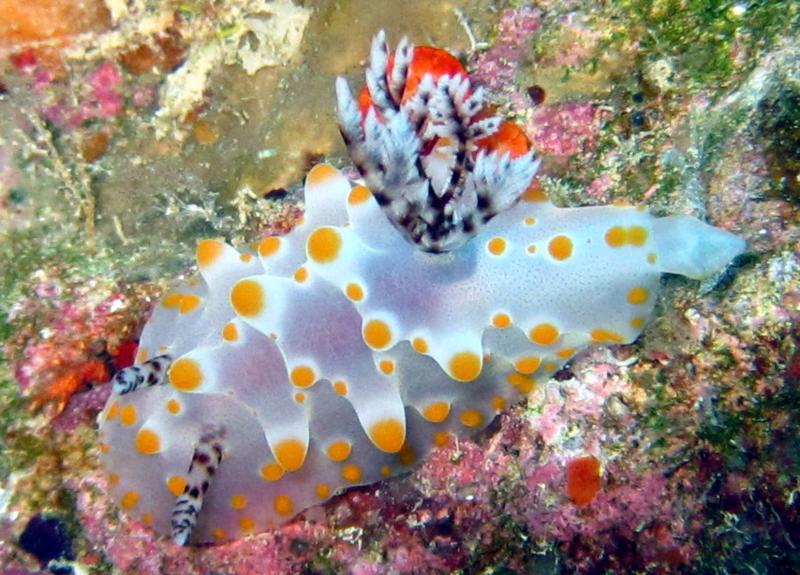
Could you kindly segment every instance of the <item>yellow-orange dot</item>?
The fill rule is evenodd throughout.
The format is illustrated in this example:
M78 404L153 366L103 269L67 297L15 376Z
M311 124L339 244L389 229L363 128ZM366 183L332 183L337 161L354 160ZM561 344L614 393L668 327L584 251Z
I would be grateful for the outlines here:
M537 251L537 246L534 244L529 244L526 249L526 251L530 254L535 254Z
M473 380L479 376L482 368L482 358L477 354L470 352L462 352L454 355L450 360L448 365L450 374L452 378L462 382L468 382Z
M657 262L657 254L652 252L647 254L647 262L652 265L656 264Z
M181 300L183 296L181 294L172 292L163 298L162 303L163 306L169 308L177 308L180 304Z
M534 225L536 222L537 221L535 217L529 216L524 219L524 224L530 226L530 225Z
M337 441L332 443L327 447L326 452L327 455L332 461L339 462L346 460L349 456L351 452L351 444L347 441Z
M242 531L250 531L254 529L256 525L255 521L249 516L244 516L239 519L239 526Z
M237 326L233 323L227 323L223 328L222 333L223 339L230 342L238 340L239 335Z
M524 202L540 202L547 201L547 196L538 180L534 180L524 193L522 194L521 199Z
M309 171L306 177L306 186L314 186L321 185L338 176L339 174L338 170L328 164L323 163L314 165Z
M433 402L425 407L422 412L423 417L427 420L434 423L441 423L447 418L450 412L450 404L445 401L441 401L437 402Z
M362 335L365 342L373 349L379 350L387 348L390 344L392 340L392 333L387 323L381 320L374 319L367 322L362 329Z
M556 352L556 356L562 359L570 359L576 352L575 348L565 348Z
M331 491L329 486L324 483L318 483L315 488L315 493L319 499L327 499L330 495Z
M296 386L302 388L307 388L314 384L317 378L316 374L310 366L301 365L292 369L290 376L292 383Z
M496 328L501 329L505 329L511 326L512 322L509 315L501 312L494 315L492 319L492 325Z
M553 258L560 261L566 260L571 257L573 250L573 242L569 237L562 235L558 235L551 239L548 245L548 251Z
M142 363L146 361L149 357L149 353L148 349L144 347L140 347L137 352L135 360L138 363Z
M559 331L555 326L549 323L541 323L532 328L529 333L529 337L533 342L543 346L552 345L559 338Z
M135 447L141 454L148 455L154 455L161 451L161 440L158 434L152 430L143 428L138 431L135 440Z
M379 368L384 374L389 375L393 374L395 369L395 365L394 361L390 360L381 360L379 363Z
M369 200L372 195L369 189L362 185L358 185L353 187L348 197L348 203L351 205L357 205L365 202Z
M120 422L124 425L129 427L134 425L137 420L137 411L134 405L124 405L120 410Z
M644 325L645 323L645 319L641 317L635 317L630 320L630 325L633 329L637 330L641 329Z
M362 472L361 468L357 465L353 464L347 464L342 467L341 474L343 478L347 481L351 483L356 483L361 481L362 476Z
M307 240L306 246L308 257L318 263L330 263L336 259L341 249L342 243L341 236L338 231L330 227L319 227L310 234Z
M306 398L306 394L302 392L296 392L294 396L295 401L301 404L305 402Z
M440 447L447 445L449 443L451 436L449 432L444 431L434 433L433 440L434 444Z
M244 509L247 505L247 498L240 494L235 494L230 497L230 501L229 501L231 508L236 509Z
M236 283L231 291L230 296L231 305L238 314L244 317L250 318L258 316L264 308L266 304L266 295L262 287L257 281L250 279L245 279Z
M281 466L288 471L296 471L302 466L306 456L306 443L298 439L286 439L281 441L275 446L274 453L276 459Z
M541 363L541 358L534 356L527 356L519 359L515 362L515 369L519 372L523 374L531 374L535 372L539 367Z
M145 513L142 517L142 522L147 525L151 525L153 521L154 518L152 513Z
M187 485L187 481L183 476L173 475L167 478L166 484L169 491L173 496L177 497L184 493Z
M114 401L108 409L106 413L106 420L111 420L115 418L119 415L120 410L118 401Z
M276 463L272 463L263 466L260 470L261 477L268 481L277 481L283 476L285 472L283 468Z
M333 388L336 393L342 396L346 396L348 391L347 383L341 380L338 380L333 383Z
M427 341L421 337L417 337L412 340L412 348L419 353L423 354L427 353L429 348Z
M214 528L212 531L212 534L216 540L221 540L226 538L226 532L221 528Z
M345 292L348 298L353 301L361 301L364 296L363 288L359 284L355 283L349 283L346 287Z
M506 381L517 389L521 394L529 394L535 387L535 379L516 372L512 372L506 377Z
M590 335L595 343L624 343L624 337L615 331L599 328L591 331Z
M466 410L461 413L459 418L461 422L464 426L472 428L480 426L483 422L483 416L481 412L477 410Z
M173 363L168 372L168 378L170 382L176 389L186 392L192 391L198 388L202 383L204 378L200 366L196 361L189 358L180 358Z
M493 255L499 256L505 252L507 244L505 239L501 237L493 237L487 244L487 250Z
M646 242L648 238L649 234L648 230L645 227L636 225L638 226L632 226L627 230L628 242L632 245L639 247L643 246Z
M140 494L135 491L129 491L124 493L121 499L121 505L124 509L129 510L135 507L138 502L140 498Z
M113 473L109 473L108 477L108 481L111 486L112 486L116 485L119 481L120 478L118 474L111 472Z
M401 465L408 466L412 465L417 461L417 456L413 449L407 445L406 445L398 452L397 456L398 460Z
M264 257L268 257L272 256L277 253L281 246L281 239L278 237L271 236L265 238L261 240L258 246L258 252L260 256Z
M199 268L206 268L212 265L224 252L225 248L225 244L218 240L206 239L198 242L196 250L196 258Z
M557 367L558 367L557 364L551 361L549 361L545 363L543 367L546 371L550 371L551 372L556 371Z
M495 395L492 399L492 407L497 411L502 411L506 405L506 399L499 395Z
M179 307L179 311L181 314L185 314L195 310L201 303L201 297L191 294L185 294L181 299Z
M182 408L179 401L173 398L167 401L166 407L169 413L173 415L176 415L180 413Z
M303 266L299 267L294 273L294 280L298 283L303 283L307 281L308 277L308 270Z
M605 233L605 243L611 247L616 248L624 246L628 240L627 230L621 226L613 226Z
M391 475L392 471L390 466L385 464L383 465L382 465L380 469L380 473L382 477L388 477Z
M405 441L405 426L403 422L395 418L389 418L375 422L369 429L369 436L374 445L384 452L391 453L396 453L401 449Z
M242 262L246 263L250 262L252 258L252 254L248 253L241 253L239 257Z
M109 453L110 451L110 447L107 443L101 442L99 445L99 449L101 453Z
M640 305L646 303L649 298L649 290L645 287L638 286L638 287L633 288L628 292L627 299L628 303L635 305Z

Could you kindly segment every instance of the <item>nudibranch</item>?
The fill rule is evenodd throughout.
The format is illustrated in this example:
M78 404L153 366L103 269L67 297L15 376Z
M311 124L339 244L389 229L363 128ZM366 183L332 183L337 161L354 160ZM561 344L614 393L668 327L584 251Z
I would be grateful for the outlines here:
M506 406L523 398L587 345L631 342L640 334L653 308L664 271L699 278L719 271L745 247L738 237L687 216L657 218L635 207L557 208L531 183L539 164L520 128L493 116L459 62L444 51L402 43L391 54L381 32L373 41L365 91L355 99L343 78L336 82L340 130L364 183L354 183L328 164L316 165L305 178L305 218L291 233L238 249L216 239L200 241L195 252L199 274L161 299L143 331L136 364L117 373L107 405L100 415L101 455L112 493L126 512L181 544L222 541L267 529L353 485L368 484L409 470L435 446L485 427Z

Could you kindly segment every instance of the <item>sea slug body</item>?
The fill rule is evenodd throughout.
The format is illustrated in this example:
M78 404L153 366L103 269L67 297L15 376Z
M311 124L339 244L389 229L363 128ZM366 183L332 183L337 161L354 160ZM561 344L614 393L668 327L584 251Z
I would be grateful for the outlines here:
M269 237L243 250L214 239L200 241L196 255L199 274L163 297L143 331L136 365L116 374L113 393L100 416L102 458L114 496L127 513L183 544L222 541L267 529L353 485L368 484L409 470L431 449L458 435L482 430L506 406L521 399L588 344L627 343L638 337L653 309L663 271L698 278L717 272L745 248L741 239L687 216L656 218L636 207L556 208L530 185L538 163L517 129L483 113L482 93L470 87L468 76L447 64L420 73L419 58L440 55L404 42L390 55L382 33L373 41L367 97L353 98L343 79L337 85L340 127L353 159L367 185L354 184L326 163L313 167L305 181L306 212L301 224L285 237Z

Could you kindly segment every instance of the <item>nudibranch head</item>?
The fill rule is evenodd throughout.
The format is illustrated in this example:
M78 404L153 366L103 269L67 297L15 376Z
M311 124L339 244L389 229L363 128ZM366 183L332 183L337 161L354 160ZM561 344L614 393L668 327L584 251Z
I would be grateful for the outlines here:
M392 54L382 31L373 39L366 75L366 93L362 91L356 103L346 82L339 77L336 84L340 130L353 161L388 218L407 240L428 252L446 252L460 248L495 216L516 203L536 173L538 162L520 128L487 112L481 88L474 89L462 65L455 57L440 49L425 47L417 49L404 38Z

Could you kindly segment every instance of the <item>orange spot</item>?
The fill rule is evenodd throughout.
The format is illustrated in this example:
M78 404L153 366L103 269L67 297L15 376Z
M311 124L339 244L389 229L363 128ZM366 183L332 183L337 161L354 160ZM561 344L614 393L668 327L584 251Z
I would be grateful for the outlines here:
M392 340L392 334L388 325L382 320L375 319L367 322L362 329L363 340L373 349L379 350L387 348L390 344Z
M562 359L566 360L572 358L576 351L575 348L565 348L556 352L556 356Z
M379 367L382 372L387 375L391 375L395 369L395 363L391 360L381 360L379 363Z
M347 441L336 441L329 445L326 450L327 455L332 461L339 462L346 460L349 456L351 452L351 444Z
M528 356L518 359L515 363L515 369L519 372L523 374L531 374L535 372L539 367L541 363L541 358L534 356Z
M182 298L182 294L175 293L173 292L164 297L162 301L162 306L169 308L177 308L180 304ZM144 359L140 361L145 361Z
M224 252L225 244L218 240L206 239L198 242L196 250L196 258L199 268L207 268L213 264Z
M120 410L118 401L114 401L111 405L107 411L106 416L106 420L111 420L118 416Z
M262 311L266 304L266 295L262 287L257 281L250 279L245 279L236 283L231 291L230 296L231 304L236 312L243 317L252 318L257 316Z
M120 422L124 425L129 427L134 425L137 420L137 411L134 405L126 405L121 408L120 413Z
M394 418L389 418L375 422L369 429L369 436L374 445L384 452L391 453L397 453L402 447L405 440L405 426L403 422Z
M215 538L216 539L221 540L226 538L226 533L223 529L219 528L215 528L212 530L212 534Z
M526 249L526 251L530 254L535 254L537 250L537 246L534 244L529 244Z
M239 336L237 326L233 323L229 323L224 326L222 331L222 335L224 340L231 342L237 340Z
M387 465L383 464L380 469L380 473L382 477L388 477L391 475L392 471L389 465Z
M398 460L401 465L408 466L412 465L417 461L417 456L413 449L406 445L397 453Z
M305 402L306 398L306 394L301 392L297 392L294 396L295 401L301 404Z
M201 298L195 295L191 294L185 294L181 299L179 307L180 314L185 314L191 312L199 306L201 302Z
M320 483L316 485L315 490L316 495L321 499L327 499L330 495L331 491L329 486L324 483Z
M657 262L657 254L651 252L647 254L647 262L652 265L656 264Z
M372 195L369 189L362 185L358 185L353 187L348 197L348 205L357 205L365 202L369 200L372 196Z
M605 235L605 241L610 247L617 248L624 246L627 242L627 231L622 226L614 226L607 231Z
M482 368L482 361L481 357L474 353L470 352L462 352L454 355L450 360L449 365L449 371L452 378L458 381L465 382L471 381L479 376Z
M292 369L290 376L292 383L296 386L302 388L307 388L314 384L317 377L313 369L308 366L301 365Z
M308 271L305 267L301 266L301 267L297 269L294 273L294 280L299 283L303 283L307 281L308 277Z
M512 372L506 376L506 382L515 387L521 394L528 394L534 389L536 384L535 379L516 372Z
M487 244L487 248L489 252L493 255L499 256L505 252L507 244L505 239L500 237L495 237L490 240Z
M600 328L599 329L592 330L590 334L595 344L596 343L623 343L624 339L621 335L616 332Z
M281 239L278 237L270 236L262 239L258 245L258 252L260 256L265 257L269 257L274 255L280 249L281 243Z
M441 423L448 417L450 410L450 403L443 401L435 402L428 405L423 409L422 414L425 419L434 423Z
M260 470L261 477L268 481L277 481L284 475L285 471L281 466L276 463L272 463L263 466Z
M276 445L274 451L275 458L282 467L288 471L296 471L302 466L305 459L307 446L304 442L298 439L285 439Z
M496 395L492 399L492 404L493 408L497 411L501 411L505 408L506 404L506 400L502 396Z
M240 518L239 522L239 526L242 531L250 531L254 529L256 525L255 521L251 517L245 516Z
M359 284L353 283L349 283L346 287L345 292L348 298L353 301L361 301L364 296L363 288Z
M632 226L628 228L628 242L632 245L639 247L643 246L646 242L649 235L649 233L647 229L641 226Z
M483 422L483 416L481 412L477 410L466 410L461 413L459 418L462 424L465 426L472 428L480 426Z
M649 298L649 291L647 288L639 286L631 289L628 293L627 298L628 303L635 305L640 305L646 303Z
M244 509L247 505L247 498L244 496L239 494L235 494L230 497L230 501L229 501L231 508L236 509Z
M447 445L450 442L451 434L445 431L441 431L434 434L433 439L434 444L440 447Z
M544 365L544 369L547 371L555 371L557 368L557 364L553 362L546 362Z
M571 460L567 465L566 470L566 487L567 495L577 506L584 506L590 503L594 498L601 488L600 461L592 456L586 456Z
M521 199L522 201L530 203L547 201L547 196L538 180L534 180L530 185L526 191L522 194Z
M100 443L99 445L99 449L101 453L109 453L110 451L110 446L106 443Z
M177 497L184 493L187 485L186 479L181 476L173 475L168 478L166 483L169 491L173 496Z
M161 450L161 443L160 438L157 433L149 429L143 428L138 431L135 440L135 447L141 454L148 455L153 455L157 453Z
M203 383L203 373L198 363L194 360L187 358L180 358L173 363L168 372L168 377L171 384L177 389L184 392L189 392L198 388Z
M339 172L333 167L328 164L316 164L308 173L306 179L306 186L314 186L321 185L333 178L338 176Z
M413 339L412 344L413 349L419 353L423 354L427 353L429 348L427 342L424 338L418 337Z
M346 396L348 391L347 383L341 380L338 380L333 383L333 388L336 393L342 396Z
M251 261L252 257L253 256L249 253L243 253L239 255L241 262L247 263Z
M346 480L351 483L356 483L361 481L362 475L362 471L360 467L354 464L347 464L342 467L341 476Z
M181 410L181 406L180 402L175 399L169 399L166 405L167 409L170 414L175 415L179 414Z
M551 345L559 338L559 331L555 326L549 323L541 323L532 328L529 333L529 337L533 342L543 346Z
M505 329L511 326L512 322L510 316L505 313L498 313L493 316L492 321L492 325L496 328L501 329Z
M138 502L140 498L140 494L135 491L128 491L122 496L121 501L121 505L124 509L129 510L135 507Z
M111 486L118 484L119 480L120 479L118 474L111 472L113 473L109 473L108 477L108 481Z
M151 525L153 521L154 517L153 517L152 513L145 513L142 517L142 522L148 525Z
M551 239L548 245L548 250L551 256L555 259L561 261L565 260L571 257L573 249L573 242L569 237L562 235L558 235Z
M309 235L306 246L308 257L318 263L329 263L335 260L340 251L342 243L341 237L338 231L331 227L319 227Z
M630 320L630 325L633 329L637 330L641 329L644 325L645 323L645 319L640 317L637 317Z

